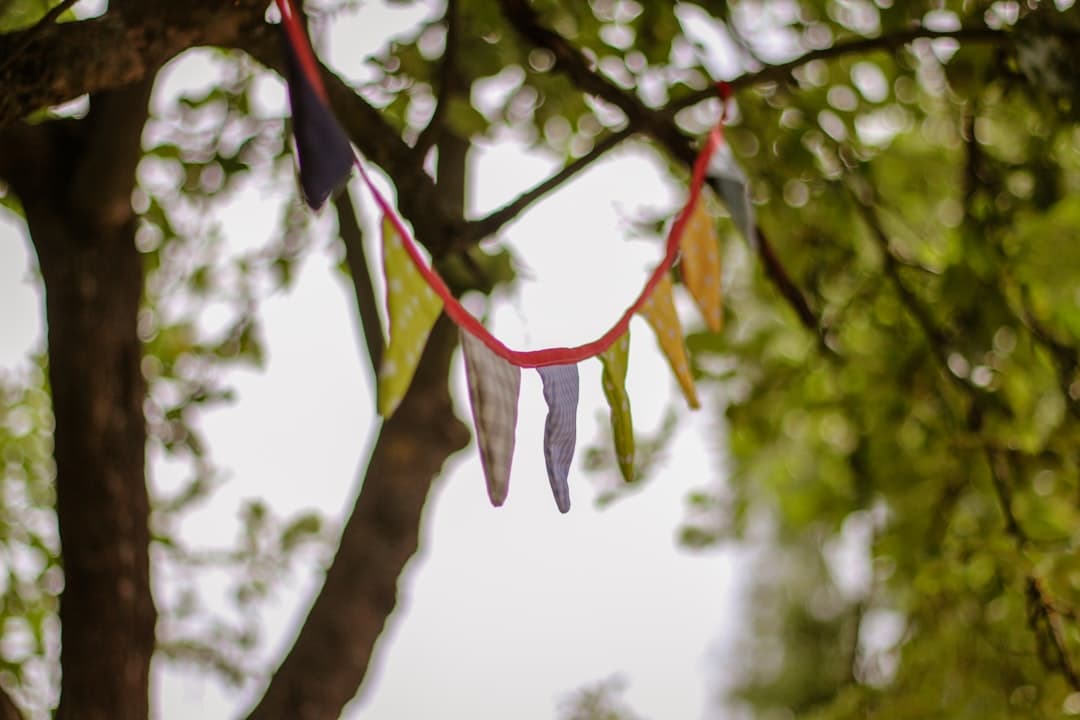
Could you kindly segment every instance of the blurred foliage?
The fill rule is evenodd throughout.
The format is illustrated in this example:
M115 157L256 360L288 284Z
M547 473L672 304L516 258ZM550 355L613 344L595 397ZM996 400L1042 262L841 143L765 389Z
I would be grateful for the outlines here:
M56 671L59 654L59 629L56 619L58 596L64 583L59 558L59 540L53 508L55 502L52 436L53 420L43 358L36 358L25 372L14 373L0 372L0 681L6 687L16 688L16 700L29 707L49 707L55 703L60 681Z
M619 676L615 676L574 692L562 703L559 717L563 720L639 720L637 716L619 700L618 696L626 687L626 681Z
M697 0L693 2L535 0L544 21L580 47L602 74L655 108L709 86L709 67L724 66L727 78L839 43L925 27L985 27L1008 32L996 42L969 45L945 38L815 60L785 78L739 91L726 137L750 178L761 224L775 251L822 321L819 336L802 327L725 220L726 330L688 336L697 375L723 411L719 431L727 434L723 482L690 496L682 541L694 547L751 542L746 632L724 666L724 710L752 717L1049 717L1080 713L1080 560L1080 373L1080 203L1078 45L1046 34L1080 29L1072 3L971 0ZM296 200L282 107L266 106L258 89L270 75L241 53L202 50L215 75L203 90L155 99L135 200L148 281L139 327L145 350L151 454L188 464L190 481L155 496L154 526L164 655L214 668L236 683L261 670L249 660L258 642L258 604L271 595L306 547L325 548L325 523L309 512L278 519L257 499L242 507L235 548L192 548L178 532L183 513L202 503L222 480L197 425L200 411L232 398L221 376L229 365L262 362L257 307L267 294L289 286L311 242L312 221ZM374 77L357 88L411 144L434 119L473 144L508 135L563 159L586 155L599 137L625 124L622 112L573 88L546 51L525 46L489 0L458 0L454 30L448 33L439 1L415 32L393 39L365 65ZM0 644L0 679L32 707L48 707L53 680L30 667L55 652L56 545L49 468L50 423L41 368L0 381L0 456L3 460L0 550L9 576L0 588L5 643ZM230 248L214 210L251 188L281 198L279 231L253 249ZM446 273L460 285L511 280L510 257L475 250L443 262ZM581 691L564 709L566 718L629 718L610 683ZM34 23L50 3L0 0L0 30ZM199 594L205 573L224 575L233 614L223 614ZM676 114L686 132L701 133L716 118L715 100ZM310 2L314 28L366 3ZM674 418L640 446L645 471L675 432ZM610 458L591 450L587 465L610 470ZM600 491L606 503L628 488ZM703 46L702 27L720 39Z
M888 31L920 18L949 27L987 25L1013 29L1019 48L922 40L896 55L861 54L808 64L787 81L739 94L739 122L728 135L753 181L762 227L821 319L820 339L799 325L741 245L728 247L727 328L721 336L698 333L689 338L702 380L713 385L728 433L724 486L692 498L684 538L695 545L747 540L762 545L747 592L752 624L725 662L723 676L732 679L720 704L736 717L1057 717L1080 712L1079 561L1080 316L1077 193L1080 189L1080 130L1074 124L1078 84L1063 80L1057 40L1036 61L1028 49L1041 27L1079 27L1076 12L1006 3L899 3L880 11L866 4L804 2L782 29L812 48L859 31Z

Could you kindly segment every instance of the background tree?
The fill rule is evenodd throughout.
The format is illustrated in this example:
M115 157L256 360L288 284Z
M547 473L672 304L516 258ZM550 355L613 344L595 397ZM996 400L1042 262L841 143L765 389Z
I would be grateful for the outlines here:
M477 244L611 148L635 138L657 148L684 180L698 134L716 117L714 94L688 27L716 30L732 50L722 73L736 92L737 114L726 136L751 177L761 239L752 249L725 242L731 277L725 333L690 335L698 375L714 387L728 427L730 476L715 494L693 495L684 540L694 546L748 537L764 544L774 573L761 578L757 620L733 696L750 713L922 715L1055 714L1079 711L1076 536L1079 306L1075 295L1077 154L1076 13L1069 3L952 2L860 3L843 1L674 3L447 0L435 20L376 57L379 79L357 91L326 70L330 98L357 148L393 180L401 212L457 292L513 281L506 253L482 251ZM263 72L282 68L276 32L264 22L266 2L112 2L98 18L60 23L72 6L9 0L0 4L0 167L7 207L24 217L45 287L49 350L39 373L4 380L0 445L5 486L0 540L10 562L3 609L25 629L26 643L4 657L4 686L29 713L56 705L58 718L145 718L151 655L198 660L242 678L255 628L194 624L195 604L186 589L151 592L151 548L154 571L225 564L239 569L237 597L254 604L309 541L326 536L317 517L275 518L256 502L247 509L242 547L210 558L190 552L175 538L175 516L217 483L193 414L196 407L228 398L216 375L223 362L259 361L256 303L268 287L288 283L309 221L296 202L286 207L282 235L257 253L222 268L202 213L249 174L292 182L283 122L251 111L252 85ZM362 684L405 563L414 554L430 482L469 435L451 408L447 378L457 333L443 320L430 339L409 395L380 431L358 495L311 611L250 717L334 718ZM565 168L500 210L479 218L467 214L468 154L476 140L503 127L518 128L538 147L566 158ZM226 79L208 93L151 110L154 77L175 56L196 46L220 47ZM335 207L368 355L376 367L383 340L357 217L346 194ZM145 471L146 449L171 452L192 467L192 483L171 497L149 497ZM495 109L474 106L476 83L497 75L510 90ZM602 689L584 693L573 717L619 714ZM230 320L209 336L193 319L210 302L228 307ZM335 5L318 6L313 21L331 20Z

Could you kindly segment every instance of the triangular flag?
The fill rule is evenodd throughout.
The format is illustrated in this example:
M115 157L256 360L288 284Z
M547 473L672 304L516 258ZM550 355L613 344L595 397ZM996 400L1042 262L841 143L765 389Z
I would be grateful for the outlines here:
M294 47L282 22L284 54L286 60L287 80L300 180L304 198L310 208L317 209L337 190L343 186L351 173L354 157L349 139L329 107L321 87L316 87L303 71L299 52L310 52L310 46L302 49Z
M629 333L627 332L599 356L603 366L602 375L602 385L604 393L611 410L611 425L618 465L626 482L632 482L634 474L635 442L628 396L625 387L628 361Z
M674 306L670 276L666 272L642 306L640 312L652 327L691 408L698 408L699 404L689 364L687 352L684 344L681 326Z
M389 342L384 352L378 374L378 413L387 418L394 412L409 387L428 336L442 309L442 301L428 285L414 265L405 250L392 222L384 216L382 226L383 264L386 292L386 307L389 323Z
M705 208L704 197L699 196L684 228L680 241L682 275L687 288L697 304L710 330L717 333L722 326L721 265L719 242L714 221Z
M469 332L462 330L461 337L469 395L478 445L489 498L493 505L500 506L506 500L515 440L521 372L520 368L499 357Z
M756 221L752 203L750 198L748 180L732 154L729 146L723 145L716 150L710 159L706 176L716 181L710 184L717 190L735 225L753 247L757 245Z
M570 510L570 498L568 484L568 475L576 444L576 418L579 394L579 378L577 364L565 365L555 365L536 368L543 382L543 394L548 407L544 437L544 453L549 480L558 509L564 514Z

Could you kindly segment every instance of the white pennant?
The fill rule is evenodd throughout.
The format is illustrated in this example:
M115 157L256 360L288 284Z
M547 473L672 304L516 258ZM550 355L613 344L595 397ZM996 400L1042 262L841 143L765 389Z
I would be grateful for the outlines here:
M481 341L462 329L461 337L471 409L489 498L493 506L501 506L507 497L509 480L515 442L521 370L495 354Z

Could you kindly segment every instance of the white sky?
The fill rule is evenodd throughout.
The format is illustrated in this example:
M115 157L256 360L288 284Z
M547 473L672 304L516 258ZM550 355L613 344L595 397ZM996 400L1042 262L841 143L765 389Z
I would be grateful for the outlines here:
M572 511L560 516L550 495L541 449L545 409L536 373L524 371L511 493L503 509L489 507L474 445L454 457L429 500L420 550L399 584L399 607L376 650L373 669L345 717L384 720L419 717L550 719L572 691L619 673L628 683L625 701L648 718L704 718L724 669L717 653L736 615L738 558L730 552L688 553L675 540L687 492L717 482L719 438L714 409L688 414L654 479L643 491L602 511L593 508L594 489L578 461L608 419L596 360L581 365L578 456L571 474ZM230 481L184 525L185 534L201 543L230 540L239 501L259 495L284 516L312 506L342 520L355 499L357 469L363 465L376 429L368 370L361 358L352 293L320 241L290 292L269 298L260 308L269 361L264 371L231 370L225 379L237 391L237 403L205 414L203 424L214 460L229 472ZM495 308L489 326L507 343L520 349L581 342L604 331L639 288L647 266L659 257L659 245L626 242L628 217L674 204L680 192L666 183L662 166L636 151L619 151L513 224L503 233L534 278ZM42 307L23 230L4 216L0 231L0 371L19 366L28 350L43 345ZM247 708L255 692L237 695L206 675L158 667L155 701L161 720L232 717ZM646 324L634 320L628 388L639 433L655 430L669 402L685 405ZM472 207L479 211L493 208L546 175L555 166L508 143L475 153ZM416 10L364 3L359 11L335 18L326 58L347 74L357 72L366 52L416 19ZM318 584L312 567L266 609L267 657L281 657ZM246 248L266 242L272 200L253 191L240 195L222 217L229 242ZM205 81L206 64L191 58L173 69L176 87ZM459 416L468 419L460 356L452 369ZM156 460L152 472L163 483L176 469ZM688 303L679 305L684 323L698 323Z

